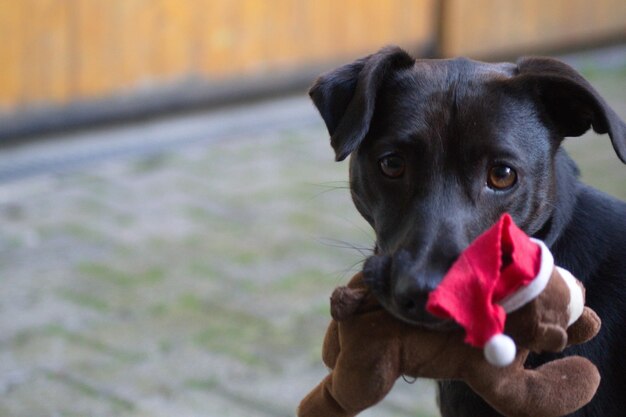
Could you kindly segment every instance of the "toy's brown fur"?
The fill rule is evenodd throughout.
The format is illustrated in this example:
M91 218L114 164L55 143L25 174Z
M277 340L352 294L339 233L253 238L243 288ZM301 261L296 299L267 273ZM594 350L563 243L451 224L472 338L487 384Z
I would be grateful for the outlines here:
M464 380L495 409L508 417L557 417L573 412L589 402L595 393L600 381L599 371L591 362L581 356L572 356L552 361L535 369L524 369L524 363L529 351L560 351L567 345L582 343L596 335L600 327L600 321L594 311L586 307L581 317L567 329L567 308L569 297L565 284L555 268L547 287L540 296L508 316L505 330L516 342L518 350L514 363L504 368L493 367L484 359L482 350L470 346L463 342L463 330L441 332L429 330L407 324L393 317L380 306L364 284L362 274L357 274L346 287L337 287L331 299L331 311L333 318L327 331L323 346L323 361L332 370L326 378L303 399L298 410L298 417L344 417L353 416L383 399L400 376Z

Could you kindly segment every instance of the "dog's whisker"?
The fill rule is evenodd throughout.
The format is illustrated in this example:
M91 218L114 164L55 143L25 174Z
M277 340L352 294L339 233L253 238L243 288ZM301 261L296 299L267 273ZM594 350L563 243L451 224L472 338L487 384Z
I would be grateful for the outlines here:
M373 255L373 249L369 247L362 247L352 243L336 239L330 238L318 238L317 241L322 244L326 246L343 249L351 249L357 251L361 256L366 257Z
M360 232L361 232L364 237L369 240L375 241L375 238L373 234L373 230L371 229L366 229L352 220L346 217L342 216L337 216L348 223ZM374 243L372 243L373 247Z
M357 273L361 268L357 268L357 266L362 264L365 260L365 258L364 258L355 262L348 267L339 271L338 275L339 273L338 280L342 281L342 282L346 280L347 275Z
M322 190L316 193L312 196L311 196L310 200L313 200L325 194L333 191L344 190L349 190L349 187L336 187L332 188L328 188L324 190Z
M336 187L332 184L339 184L346 185L346 187L349 183L348 181L340 180L336 181L329 181L317 183L307 183L307 185L321 187Z
M329 192L342 190L343 191L350 191L349 183L345 181L331 181L333 182L319 183L309 183L305 184L311 187L321 188L323 189L312 195L309 199L310 202ZM342 184L340 185L333 185L335 184Z
M347 181L330 181L332 182L318 183L307 183L308 186L313 187L326 189L326 191L339 190L348 190L350 189L349 184Z

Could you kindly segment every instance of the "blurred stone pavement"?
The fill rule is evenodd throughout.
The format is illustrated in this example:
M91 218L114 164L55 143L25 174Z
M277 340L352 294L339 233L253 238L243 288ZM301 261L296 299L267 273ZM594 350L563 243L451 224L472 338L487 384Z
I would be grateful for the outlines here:
M60 135L14 147L0 148L0 416L30 417L59 416L293 417L298 401L327 373L320 359L321 342L328 320L328 297L335 286L346 282L372 248L373 235L351 204L347 187L347 163L335 163L323 124L305 95L226 109ZM616 159L607 138L589 134L584 138L569 139L566 146L580 165L584 180L626 200L626 168ZM569 58L607 98L622 117L626 118L626 47L608 55L580 54ZM383 402L362 416L437 417L434 385L427 381L400 381Z

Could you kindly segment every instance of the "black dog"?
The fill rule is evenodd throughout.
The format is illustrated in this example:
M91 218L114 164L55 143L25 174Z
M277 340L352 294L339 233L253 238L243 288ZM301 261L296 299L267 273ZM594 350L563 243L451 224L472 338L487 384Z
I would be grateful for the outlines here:
M583 77L567 65L551 58L525 58L514 64L488 64L465 59L439 60L415 60L399 48L390 47L321 76L309 92L327 126L338 162L350 155L350 183L354 205L376 232L375 254L365 262L364 271L380 302L397 317L413 323L435 327L442 324L425 312L424 304L428 294L435 287L463 249L507 211L519 226L529 234L548 242L558 264L572 271L587 287L587 303L602 317L603 331L589 343L568 349L564 354L579 354L590 358L601 370L602 382L594 401L572 416L616 417L626 415L626 204L580 183L576 166L559 146L565 136L580 136L592 127L597 133L608 133L619 158L626 163L626 126ZM443 417L485 417L500 416L461 382L445 381L439 383L440 407ZM531 367L552 359L554 355L535 355L528 360Z

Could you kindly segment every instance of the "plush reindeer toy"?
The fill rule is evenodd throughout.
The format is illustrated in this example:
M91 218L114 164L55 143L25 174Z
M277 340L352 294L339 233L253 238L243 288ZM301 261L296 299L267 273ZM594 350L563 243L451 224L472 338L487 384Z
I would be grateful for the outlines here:
M569 345L582 343L597 335L601 321L590 308L584 306L584 288L568 271L554 266L551 253L542 242L530 238L517 228L509 216L505 214L495 225L475 240L461 255L428 300L427 309L431 314L455 321L459 326L456 330L436 331L410 325L397 319L384 310L369 290L361 272L345 287L336 288L331 298L331 320L323 345L323 360L332 372L302 400L298 410L298 417L352 417L383 399L400 376L463 380L499 412L509 417L557 417L571 413L588 403L596 392L600 381L598 369L588 360L577 355L558 359L534 369L526 369L523 364L529 352L559 352Z

